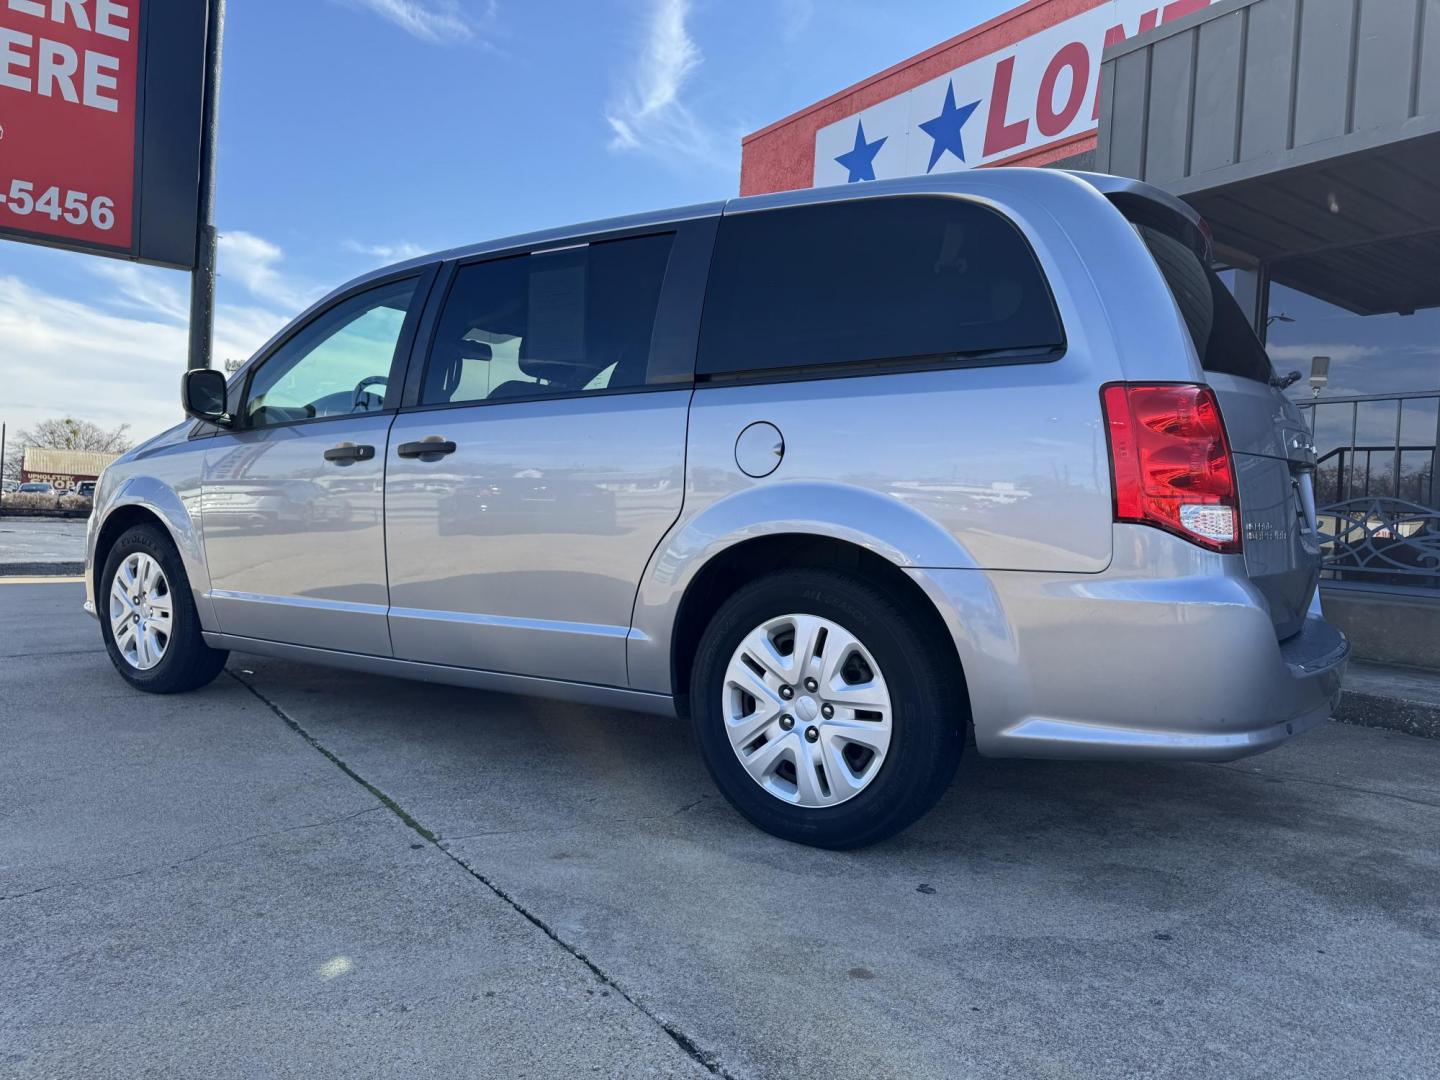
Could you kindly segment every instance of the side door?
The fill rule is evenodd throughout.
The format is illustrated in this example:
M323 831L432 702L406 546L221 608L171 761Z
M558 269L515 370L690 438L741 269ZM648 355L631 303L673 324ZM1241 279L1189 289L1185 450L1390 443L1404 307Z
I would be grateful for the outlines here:
M369 654L389 655L383 519L383 478L387 435L394 417L418 313L435 270L396 278L344 296L295 328L246 375L232 427L214 436L206 452L202 485L202 525L214 607L222 632L230 635Z
M637 586L647 560L682 508L687 420L700 304L715 223L713 218L462 262L452 270L436 315L426 366L413 372L406 403L393 428L386 474L386 543L390 583L390 630L396 658L613 686L626 686L626 644Z

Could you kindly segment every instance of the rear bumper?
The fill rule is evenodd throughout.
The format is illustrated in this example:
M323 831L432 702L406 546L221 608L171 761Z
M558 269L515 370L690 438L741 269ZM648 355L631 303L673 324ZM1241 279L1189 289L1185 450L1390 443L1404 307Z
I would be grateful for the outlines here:
M1351 647L1346 637L1321 616L1317 602L1299 634L1279 643L1263 596L1245 579L1237 556L1217 556L1191 549L1169 560L1136 559L1145 570L1116 567L1098 575L957 571L911 571L950 620L970 694L977 750L988 756L1087 759L1228 760L1263 751L1328 719L1337 703Z
M1329 719L1338 703L1344 671L1350 655L1350 643L1338 629L1318 617L1311 617L1301 632L1279 646L1285 670L1271 665L1241 675L1247 683L1257 674L1270 682L1269 706L1277 712L1255 717L1260 726L1232 729L1223 716L1194 716L1185 727L1159 729L1038 717L1027 718L998 733L999 753L1010 756L1173 759L1224 761L1262 752ZM1205 699L1208 690L1202 685L1189 690ZM1217 711L1229 704L1216 694ZM1236 657L1238 664L1247 665L1246 658ZM1184 691L1183 681L1175 686Z

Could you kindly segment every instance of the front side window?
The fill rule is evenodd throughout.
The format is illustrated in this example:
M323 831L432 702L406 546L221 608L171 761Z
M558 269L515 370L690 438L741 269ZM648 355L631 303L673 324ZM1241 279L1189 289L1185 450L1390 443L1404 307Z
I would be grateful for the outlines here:
M958 198L924 196L867 199L739 214L722 218L704 311L697 371L714 375L887 360L1049 353L1063 347L1063 334L1046 279L1027 241L1012 222L988 207Z
M254 428L292 421L376 411L383 408L390 373L417 281L407 278L349 298L314 319L270 356L252 377L245 407L246 424Z
M668 234L593 243L573 248L496 259L462 267L457 272L439 321L421 394L421 405L454 404L568 395L641 387L648 382L655 321L674 236Z

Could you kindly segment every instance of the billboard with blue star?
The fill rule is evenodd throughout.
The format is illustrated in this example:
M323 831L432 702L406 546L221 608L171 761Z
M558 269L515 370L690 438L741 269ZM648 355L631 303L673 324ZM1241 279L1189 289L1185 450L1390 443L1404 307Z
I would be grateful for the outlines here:
M957 170L1003 163L1095 132L1098 120L1098 87L1101 55L1105 46L1206 7L1212 0L1105 0L1097 6L819 129L815 134L814 185L821 186Z

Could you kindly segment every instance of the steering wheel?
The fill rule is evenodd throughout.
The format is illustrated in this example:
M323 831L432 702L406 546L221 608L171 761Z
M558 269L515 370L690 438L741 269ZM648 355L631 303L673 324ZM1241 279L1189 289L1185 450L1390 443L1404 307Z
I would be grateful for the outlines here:
M367 411L372 407L366 398L379 398L379 405L383 406L384 393L377 395L365 390L366 386L377 385L383 388L388 388L388 376L374 375L363 378L355 387L353 409Z

